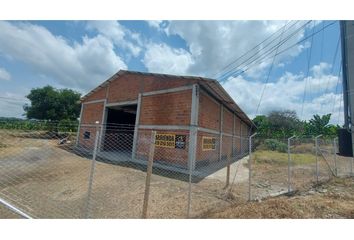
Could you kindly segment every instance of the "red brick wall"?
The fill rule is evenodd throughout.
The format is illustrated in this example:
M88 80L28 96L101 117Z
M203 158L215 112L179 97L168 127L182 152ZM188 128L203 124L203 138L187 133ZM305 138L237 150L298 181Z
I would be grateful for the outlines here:
M106 97L106 93L107 87L104 87L93 93L84 100L84 102L92 101L94 100L98 100L105 99Z
M242 126L241 124L242 128L242 135L245 137L249 136L249 126L242 122Z
M241 145L241 138L240 140L241 132L241 122L239 118L240 117L235 116L235 125L234 134L236 137L234 138L234 142L235 154L239 154L240 153Z
M117 77L115 80L114 80L109 83L109 88L108 85L87 97L84 102L100 99L106 99L106 91L108 91L108 96L107 103L126 101L136 100L139 93L147 92L166 89L179 87L193 84L197 82L196 80L192 79L188 79L165 77L160 77L138 74L131 73L127 73Z
M94 146L94 142L96 130L95 123L97 121L102 122L102 117L104 105L103 101L98 103L84 104L83 105L82 104L83 108L81 119L79 134L79 145L85 148L92 150ZM90 134L90 139L84 139L84 132L89 130ZM90 126L85 126L86 124L90 124Z
M239 117L235 116L234 121L235 119L235 124L234 135L239 136L240 136L241 132L241 121Z
M114 102L129 101L136 100L138 97L139 92L141 92L141 83L142 79L137 77L133 75L124 75L120 76L115 80L110 83L108 91L108 98L107 102L110 103Z
M232 134L233 126L233 113L232 113L227 109L224 107L223 110L223 129L222 129L224 133Z
M173 78L168 78L152 76L147 76L139 74L125 74L120 76L109 84L108 93L108 103L126 101L130 101L138 99L138 93L148 92L179 87L196 83L196 80Z
M229 156L231 156L232 150L232 137L223 135L222 140L222 159L226 159Z
M201 90L199 97L199 108L198 125L201 127L216 130L220 130L220 105L214 101L208 96L203 92Z
M79 146L84 148L90 151L93 151L94 147L95 140L96 134L97 129L96 126L92 125L93 126L82 126L80 127L79 136ZM85 132L89 132L90 134L90 138L88 139L84 139L84 134Z
M98 121L101 123L102 123L102 119L104 104L104 102L98 102L100 103L83 104L83 109L81 119L81 124L95 124L96 121Z
M192 90L187 90L178 92L162 94L147 96L142 97L141 105L140 120L140 124L145 125L189 125L191 117L191 112Z
M169 78L162 78L154 76L143 76L142 79L143 79L142 88L143 92L147 92L165 89L180 87L182 86L195 84L197 82L194 80L189 79L173 78L167 77Z

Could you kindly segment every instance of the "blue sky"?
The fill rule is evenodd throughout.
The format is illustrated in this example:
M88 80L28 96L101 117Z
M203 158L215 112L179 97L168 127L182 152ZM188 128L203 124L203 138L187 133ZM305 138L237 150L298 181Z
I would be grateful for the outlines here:
M270 110L292 109L303 119L309 119L314 114L333 113L332 123L342 123L341 81L339 77L340 45L335 56L339 33L338 22L328 21L250 21L207 21L0 21L0 116L21 117L23 113L22 106L26 101L25 97L32 88L50 85L60 88L72 88L84 94L121 69L182 75L193 75L217 78L233 98L250 117L260 114L267 114ZM268 48L273 48L273 53L282 52L274 58L272 54L252 64L240 64L256 52L258 57L265 56ZM272 34L269 42L273 40L268 46L266 41L253 51L247 52ZM319 32L314 37L295 44L315 32ZM238 59L242 54L249 52L244 58ZM248 69L242 74L237 74L241 70Z

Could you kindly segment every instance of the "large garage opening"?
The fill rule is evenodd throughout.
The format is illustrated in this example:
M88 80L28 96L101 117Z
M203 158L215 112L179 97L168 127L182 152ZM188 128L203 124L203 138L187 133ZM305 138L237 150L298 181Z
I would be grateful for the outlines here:
M115 106L107 108L107 117L105 130L104 137L104 142L103 149L106 151L116 151L132 153L135 122L136 119L137 105L127 105L125 106Z

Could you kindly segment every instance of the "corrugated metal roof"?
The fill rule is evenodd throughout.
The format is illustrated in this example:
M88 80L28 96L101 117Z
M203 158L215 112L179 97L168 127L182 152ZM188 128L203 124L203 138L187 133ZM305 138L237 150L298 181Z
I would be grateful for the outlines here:
M134 71L121 70L115 74L97 87L81 98L81 101L83 101L89 96L100 89L105 86L118 77L125 74L132 74L150 76L162 77L167 78L172 78L179 79L177 78L185 79L196 80L199 85L211 94L220 102L230 110L235 113L245 122L254 127L256 126L253 123L249 118L236 103L232 98L221 85L217 80L208 78L193 76L184 76L165 74L140 72Z

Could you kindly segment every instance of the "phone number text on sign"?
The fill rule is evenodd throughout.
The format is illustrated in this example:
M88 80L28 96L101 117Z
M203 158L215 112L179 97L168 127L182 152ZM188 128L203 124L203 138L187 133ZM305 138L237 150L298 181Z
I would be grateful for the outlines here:
M155 146L162 147L171 148L175 148L175 134L156 134L155 141Z

